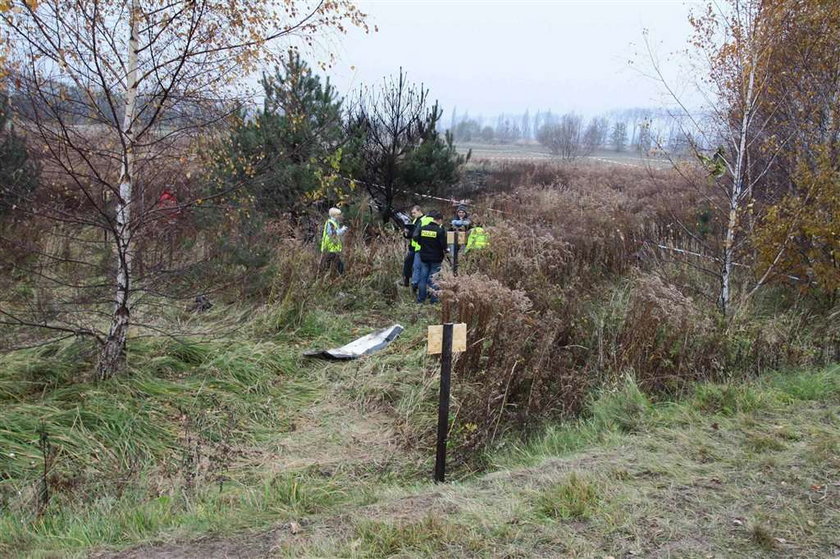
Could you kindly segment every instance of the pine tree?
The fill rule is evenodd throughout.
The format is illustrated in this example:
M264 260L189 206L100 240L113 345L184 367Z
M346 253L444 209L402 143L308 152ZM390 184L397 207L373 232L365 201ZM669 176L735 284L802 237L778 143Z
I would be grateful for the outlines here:
M611 135L611 139L613 147L616 152L624 152L627 146L627 126L625 122L615 122Z
M324 199L333 204L343 196L345 181L341 178L353 159L347 155L348 137L342 125L341 100L328 79L323 82L293 50L273 76L263 76L262 85L265 95L263 108L250 118L241 113L240 123L233 131L217 163L223 183L227 185L244 184L254 198L258 208L269 215L285 212L300 212L314 199Z
M408 81L407 76L401 69L398 75L384 80L380 88L369 88L362 91L350 117L349 128L357 130L361 143L360 155L362 162L359 177L365 184L384 221L398 219L394 213L397 197L410 198L415 194L426 194L457 181L457 171L466 159L455 151L451 132L442 137L437 129L443 112L437 103L431 104L428 89ZM469 117L465 112L463 118Z
M531 129L531 120L529 110L526 110L522 118L521 133L524 140L529 140L532 138Z
M469 156L459 155L455 149L453 134L448 130L443 137L435 131L431 132L417 148L409 152L400 166L399 179L400 184L410 190L415 191L422 190L425 194L439 194L443 188L450 186L458 181L460 167L465 163Z

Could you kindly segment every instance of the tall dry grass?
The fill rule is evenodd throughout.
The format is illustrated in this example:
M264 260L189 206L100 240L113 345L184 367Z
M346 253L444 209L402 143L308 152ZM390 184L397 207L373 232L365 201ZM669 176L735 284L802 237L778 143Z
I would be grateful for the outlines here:
M620 385L629 374L640 388L655 397L666 397L686 389L696 382L757 374L767 369L823 364L840 358L840 328L831 320L832 312L795 293L771 291L730 320L721 319L714 305L715 278L699 270L695 263L649 247L660 244L702 249L714 246L717 223L708 213L706 196L689 173L586 166L540 171L554 182L531 184L539 172L531 165L501 168L505 182L524 182L511 190L493 193L475 205L488 224L491 248L462 256L459 277L447 275L441 283L443 319L467 323L469 347L456 361L454 392L458 410L453 432L461 448L476 450L491 445L507 430L522 431L548 418L580 413L594 390Z

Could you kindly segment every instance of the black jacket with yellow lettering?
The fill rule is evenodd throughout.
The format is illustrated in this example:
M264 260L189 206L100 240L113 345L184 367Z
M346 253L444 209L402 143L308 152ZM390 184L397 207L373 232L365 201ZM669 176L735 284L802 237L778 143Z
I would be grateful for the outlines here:
M441 263L447 250L446 235L446 230L435 222L431 222L417 229L416 229L414 238L420 245L419 255L421 260L426 263Z

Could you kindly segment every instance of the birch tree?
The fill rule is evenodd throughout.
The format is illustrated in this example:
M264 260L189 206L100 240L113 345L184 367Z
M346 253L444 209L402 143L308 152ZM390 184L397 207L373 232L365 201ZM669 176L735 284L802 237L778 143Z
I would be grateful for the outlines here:
M647 53L651 60L655 79L660 80L679 108L680 118L674 118L685 138L692 138L691 150L706 168L712 191L703 196L716 212L716 221L722 225L720 238L709 240L696 235L683 223L680 227L710 255L711 266L702 267L717 278L719 287L716 299L721 313L728 316L732 313L733 287L733 273L737 256L749 246L750 230L744 222L752 215L754 195L786 143L786 138L778 138L771 145L762 140L762 134L774 117L774 100L768 93L770 73L768 62L775 46L774 21L762 0L728 0L727 2L710 4L689 19L694 31L691 44L703 77L696 86L700 97L707 102L702 108L689 108L664 76L661 67L646 37ZM756 157L760 151L765 157Z
M718 185L723 188L728 202L723 243L720 256L720 293L718 303L722 313L727 314L730 310L734 257L741 243L739 236L741 221L752 196L753 188L765 171L749 168L750 150L759 146L754 142L757 123L756 118L766 93L767 71L766 61L772 45L763 28L762 2L733 0L727 13L715 13L711 11L693 21L696 31L695 45L710 56L712 64L709 82L724 106L719 110L720 135L726 142L726 148L717 152L718 160L723 163L724 173L718 180ZM725 38L719 45L712 42L719 28Z
M312 45L325 31L342 32L349 26L364 26L364 15L348 0L265 2L257 0L49 0L39 3L17 0L0 14L3 41L12 46L5 62L18 100L23 127L40 141L52 167L51 177L79 206L31 204L32 215L47 217L74 229L97 228L104 231L112 253L108 281L112 294L107 321L87 319L82 327L31 320L6 311L2 316L5 324L33 325L97 338L101 346L96 376L107 379L124 368L128 333L136 300L151 293L141 289L135 276L136 247L144 231L164 217L153 196L147 196L151 177L168 163L173 168L185 163L200 143L203 132L217 124L233 109L232 99L243 93L243 80L266 64L276 64L290 41Z

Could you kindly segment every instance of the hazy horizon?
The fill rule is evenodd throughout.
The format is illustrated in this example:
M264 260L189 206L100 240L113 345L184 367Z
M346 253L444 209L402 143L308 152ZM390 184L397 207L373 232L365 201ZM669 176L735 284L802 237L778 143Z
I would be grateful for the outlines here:
M690 30L688 15L692 2L675 1L575 2L376 1L362 0L356 4L369 15L370 25L379 29L366 35L356 30L330 41L328 47L336 56L336 63L327 73L341 92L347 94L364 84L375 84L403 68L411 81L423 83L442 106L447 124L453 111L491 118L503 113L510 114L548 110L592 115L633 107L661 107L668 103L661 86L635 68L647 64L642 48L643 32L646 28L670 76L679 75L681 66L678 52L686 48Z

